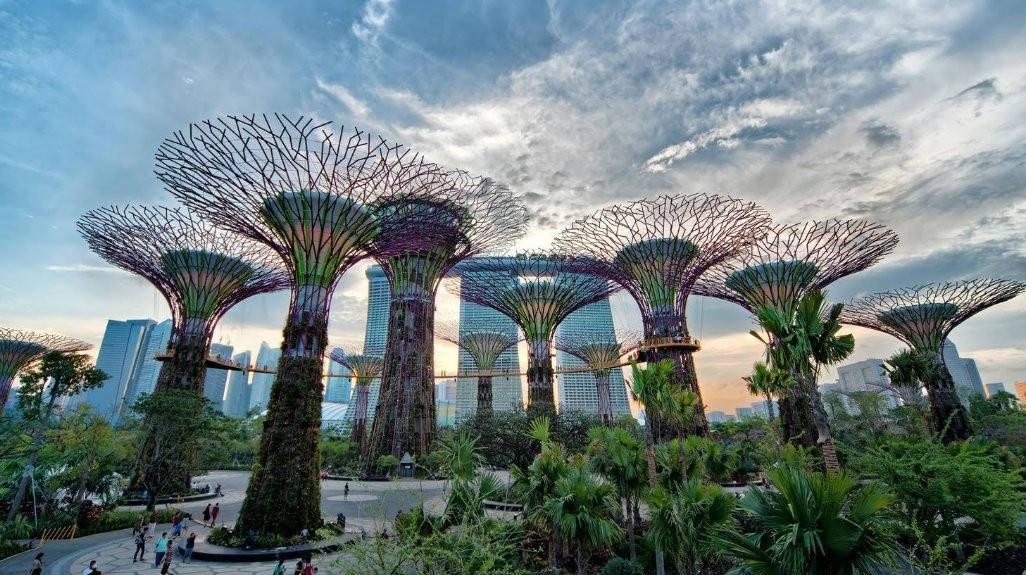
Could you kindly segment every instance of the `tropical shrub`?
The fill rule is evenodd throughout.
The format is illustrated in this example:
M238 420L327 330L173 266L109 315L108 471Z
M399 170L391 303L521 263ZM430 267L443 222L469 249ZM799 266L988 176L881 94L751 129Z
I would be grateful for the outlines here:
M644 575L644 570L641 565L633 561L618 557L614 557L607 562L601 571L601 575Z

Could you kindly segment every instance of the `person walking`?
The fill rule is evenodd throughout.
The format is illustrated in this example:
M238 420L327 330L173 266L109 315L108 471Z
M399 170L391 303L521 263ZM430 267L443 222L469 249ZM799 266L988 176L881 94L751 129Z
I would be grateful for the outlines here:
M350 490L348 482L346 482L344 486L344 500L348 500L348 496Z
M216 528L216 523L218 515L220 510L219 503L215 503L215 504L211 511L212 522L211 526Z
M149 532L151 535L156 533L156 528L158 521L158 516L155 510L150 514L149 521Z
M165 554L162 559L161 575L167 575L173 560L174 556L174 551ZM173 539L171 541L173 544Z
M195 545L196 533L191 533L186 540L183 561L187 563L191 562L191 558Z
M302 575L303 571L303 567L304 565L302 560L299 560L296 565L294 569L293 575Z
M36 555L31 567L29 575L42 575L44 558L44 553L41 552Z
M190 514L185 514L182 518L181 525L181 529L182 533L188 533L189 529L189 525L191 518Z
M284 564L285 559L280 559L274 570L272 575L285 575L286 568Z
M135 535L141 531L143 526L144 520L145 519L144 514L139 514L136 520L133 530L133 535Z
M154 549L155 553L155 558L154 567L158 567L161 563L168 550L168 546L169 542L167 536L167 532L164 532L158 540L156 541Z
M95 560L91 560L88 565L81 573L81 575L91 575L95 570L96 562Z
M133 563L139 561L144 561L145 545L148 534L148 527L144 527L136 536L134 541L136 545L136 549L133 555Z
M208 503L203 512L203 524L205 528L210 521L211 517L211 505Z
M308 555L304 559L302 575L313 575L312 556Z

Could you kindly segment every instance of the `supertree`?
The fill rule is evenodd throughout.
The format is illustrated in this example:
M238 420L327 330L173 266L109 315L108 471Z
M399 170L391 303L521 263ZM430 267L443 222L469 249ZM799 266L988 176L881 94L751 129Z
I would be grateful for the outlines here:
M597 411L604 425L612 425L614 419L610 385L610 373L612 369L618 369L621 364L620 358L628 351L637 347L641 340L640 334L630 333L617 337L609 331L599 331L595 330L563 334L558 335L555 340L555 348L580 360L593 371L596 383Z
M840 319L844 322L880 331L896 337L924 356L932 360L936 368L936 379L924 383L928 395L933 423L942 434L943 441L967 439L972 433L967 414L956 392L954 381L943 360L943 344L952 330L966 320L980 311L1013 298L1026 290L1026 282L996 279L974 279L923 285L873 294L853 301L846 306Z
M16 375L23 370L31 366L48 353L54 352L65 353L75 353L91 349L91 345L79 340L63 336L10 328L0 327L0 411L5 407Z
M353 374L355 398L353 412L351 435L352 440L362 453L366 437L366 429L368 414L370 387L372 381L382 376L383 358L380 356L368 355L360 353L346 353L342 350L333 350L330 355L331 360L349 369Z
M477 370L476 409L477 413L490 413L493 409L493 369L496 361L503 352L516 347L521 340L518 336L513 336L502 331L482 329L469 332L461 332L458 322L446 322L436 326L435 335L439 338L454 344L468 353L473 360Z
M731 257L710 268L696 284L694 293L733 302L753 313L760 309L772 309L786 322L793 322L800 300L810 292L822 289L841 278L868 268L893 250L898 242L897 234L883 226L860 220L828 220L774 225L766 234ZM827 443L830 437L829 423L820 398L815 373L794 374L796 384L778 398L784 440L809 445Z
M698 277L712 266L733 255L765 233L771 219L763 209L752 203L733 198L703 194L660 197L609 207L575 222L557 237L554 244L560 253L587 255L595 262L590 271L604 276L624 288L635 300L641 311L644 335L642 359L650 361L671 360L675 366L673 380L698 394L692 421L692 433L705 434L707 427L692 355L701 348L688 331L686 312L688 298ZM658 436L664 435L661 422L652 419L653 428Z
M398 458L407 452L417 456L427 453L434 440L436 421L433 363L434 300L440 281L458 262L472 256L505 250L524 234L527 212L521 200L489 179L474 177L464 172L456 171L447 174L443 184L381 203L376 209L388 223L373 248L395 253L391 245L398 237L407 243L411 237L423 242L414 249L387 257L375 256L390 284L389 320L380 393L364 460L373 463L377 456L390 454Z
M554 374L551 351L552 340L555 329L569 314L584 306L607 297L619 289L605 278L581 272L586 266L582 259L543 253L524 253L511 258L497 258L493 261L475 262L474 273L464 273L460 279L448 279L446 285L449 291L464 300L496 310L513 320L523 331L528 347L528 407L539 406L554 408Z
M416 154L360 131L333 133L311 119L276 116L231 116L190 126L187 132L177 132L163 142L156 155L157 174L170 192L188 206L223 227L263 243L275 249L291 274L292 294L283 334L282 355L269 399L258 458L237 523L237 528L290 534L320 522L319 443L323 364L330 302L336 284L352 265L370 255L370 247L382 232L382 224L369 204L407 192L440 172ZM411 249L421 242L411 237ZM392 247L403 247L398 240Z
M235 305L253 295L281 290L288 286L289 279L275 253L258 242L219 229L179 208L132 206L112 206L89 211L78 220L77 229L95 253L113 265L145 278L163 295L171 310L172 326L168 347L170 358L162 365L154 390L154 395L169 394L164 403L173 403L182 408L177 422L166 417L170 412L165 406L158 417L147 417L143 424L148 433L140 456L142 472L140 480L155 502L159 492L173 485L187 485L199 438L191 422L203 416L189 409L201 409L208 354L213 332L220 318ZM191 393L196 401L175 394L171 390Z

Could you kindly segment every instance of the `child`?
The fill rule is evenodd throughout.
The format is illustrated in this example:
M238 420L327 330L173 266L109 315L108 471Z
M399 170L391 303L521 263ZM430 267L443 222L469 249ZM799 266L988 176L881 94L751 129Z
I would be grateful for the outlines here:
M162 560L161 575L167 575L174 557L174 552L169 550L164 556ZM173 549L174 540L172 539L168 545Z

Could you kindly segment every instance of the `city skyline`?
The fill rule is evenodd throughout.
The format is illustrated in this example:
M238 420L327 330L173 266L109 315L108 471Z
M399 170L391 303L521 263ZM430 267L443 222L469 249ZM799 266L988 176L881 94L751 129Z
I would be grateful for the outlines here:
M165 306L143 280L111 268L92 254L74 230L74 222L85 210L113 203L173 204L153 175L153 153L161 139L191 122L235 112L274 111L313 116L376 131L446 164L494 177L526 200L532 211L531 229L521 248L543 247L567 223L602 206L670 192L723 192L761 204L779 221L856 216L894 228L902 240L894 254L872 268L831 285L830 297L842 301L865 293L936 281L987 276L1026 280L1026 202L1023 198L1026 66L1022 34L1026 8L996 3L859 6L817 1L798 11L755 2L742 8L677 3L519 3L482 11L455 2L432 7L376 0L340 6L315 2L299 6L230 2L184 7L176 3L22 4L2 22L5 64L0 74L5 113L0 130L5 223L0 238L9 247L0 284L0 318L6 326L64 334L100 346L106 318L166 318ZM695 357L704 400L715 409L751 403L740 379L761 354L746 313L728 304L695 298L689 315L704 348ZM1026 375L1026 297L979 314L952 334L964 356L975 358L983 381L1020 382ZM214 337L241 349L280 345L287 295L255 296L227 314ZM334 345L363 339L368 289L365 261L345 275L336 293L328 330ZM886 358L903 346L887 336L855 328L857 358ZM618 295L611 302L618 328L634 329L631 304ZM439 343L437 366L456 371L457 348ZM455 318L460 302L440 292L438 317ZM455 34L437 34L432 25L441 13ZM246 23L231 16L245 8Z

